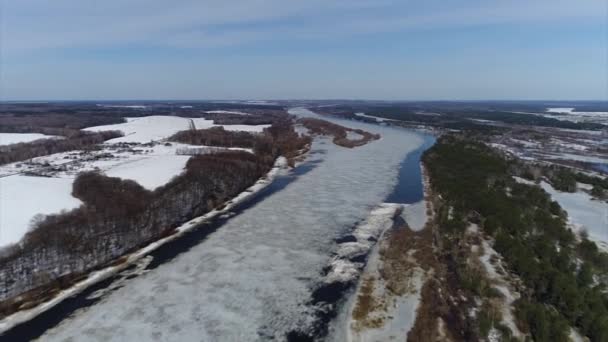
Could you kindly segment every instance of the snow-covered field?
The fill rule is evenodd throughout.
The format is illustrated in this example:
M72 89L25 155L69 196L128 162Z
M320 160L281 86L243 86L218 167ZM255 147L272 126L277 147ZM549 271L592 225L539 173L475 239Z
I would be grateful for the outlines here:
M567 114L585 116L608 116L608 112L585 112L575 111L575 108L548 108L546 112L550 113Z
M183 170L187 161L191 156L171 155L159 155L151 157L135 160L131 162L118 165L109 169L104 173L108 176L134 180L139 184L148 189L153 190L158 187L167 183L174 177L180 174Z
M604 123L608 122L608 112L583 112L575 111L575 108L547 108L546 112L543 116L549 117L561 120L566 120L576 122L591 122Z
M72 184L73 179L59 178L49 178L15 175L7 177L0 178L0 247L9 244L18 242L27 231L33 217L37 214L50 214L78 207L82 203L77 199L71 196Z
M36 133L0 133L0 146L13 144L20 143L25 143L41 139L57 139L63 137L42 134Z
M218 110L213 110L211 111L206 111L206 113L215 114L229 114L246 115L251 115L248 113L238 111L234 111Z
M545 154L544 157L551 159L560 159L573 160L585 162L596 163L608 163L608 156L603 157L591 155L587 154L588 155L584 155L569 153L562 153L558 154Z
M43 175L42 179L59 178L74 179L80 172L89 171L100 171L110 176L133 180L151 190L164 184L174 176L178 175L186 164L189 156L175 154L179 148L188 148L190 145L176 144L167 145L157 144L150 146L139 145L127 147L116 145L105 145L103 149L95 151L73 151L60 153L34 158L30 161L24 162L18 162L0 166L0 177L20 173L35 173Z
M549 184L543 181L540 185L546 191L550 194L553 199L559 203L561 207L567 211L569 220L576 230L584 230L588 231L589 239L595 242L604 249L608 248L608 203L603 201L595 200L587 193L580 191L573 193L561 192L556 190Z
M608 250L608 203L603 201L595 200L587 193L583 191L579 191L572 193L558 191L545 181L541 181L540 185L545 191L551 195L552 199L558 202L563 209L567 211L569 222L577 233L584 229L589 235L589 239L595 242L601 247ZM536 185L532 181L518 177L513 177L517 182L530 185ZM590 190L590 185L578 183L578 188Z
M356 223L366 218L372 209L388 195L396 183L399 166L406 155L422 143L421 137L403 130L348 121L331 120L338 123L382 134L382 139L354 149L347 149L336 146L327 139L315 140L310 157L314 167L277 192L231 219L197 246L138 277L130 280L92 307L82 310L46 333L43 340L181 340L227 341L284 340L286 332L295 329L306 329L312 323L311 308L305 304L310 300L313 285L323 282L322 269L330 263L337 246L334 239L349 231ZM301 116L313 115L303 109L291 112Z
M159 141L167 138L179 131L190 129L190 122L193 122L197 129L203 129L221 125L214 125L212 120L207 120L203 118L186 118L174 116L146 116L148 117L126 118L127 122L118 124L91 127L84 129L90 131L101 131L116 130L124 132L124 136L106 141L109 143L131 142L142 143L147 143L151 141ZM265 128L269 127L269 125L222 125L226 130L237 131L261 132Z
M97 106L107 108L121 108L140 109L144 109L148 107L144 105L119 105L101 104L97 104Z

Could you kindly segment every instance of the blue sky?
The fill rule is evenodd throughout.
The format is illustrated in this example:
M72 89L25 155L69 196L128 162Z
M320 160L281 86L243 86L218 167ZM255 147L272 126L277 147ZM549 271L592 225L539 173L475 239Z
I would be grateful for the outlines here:
M424 100L445 99L587 99L608 100L608 0L297 0L104 0L0 0L0 100L67 99L302 99L321 98Z

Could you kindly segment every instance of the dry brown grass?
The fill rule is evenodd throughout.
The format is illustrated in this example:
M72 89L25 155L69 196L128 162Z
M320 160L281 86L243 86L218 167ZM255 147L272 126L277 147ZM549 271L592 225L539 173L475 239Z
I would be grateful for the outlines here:
M376 279L373 277L365 277L363 280L352 316L356 322L355 329L360 330L364 328L376 328L380 327L384 324L387 302L382 298L377 297L374 293L374 291L376 284Z

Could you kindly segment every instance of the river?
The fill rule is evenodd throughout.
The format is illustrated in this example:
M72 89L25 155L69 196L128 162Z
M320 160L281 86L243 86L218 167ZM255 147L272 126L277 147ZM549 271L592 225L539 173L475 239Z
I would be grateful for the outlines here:
M236 208L232 216L222 218L173 243L164 246L143 261L140 265L69 300L31 322L15 328L2 337L16 341L38 337L46 341L246 341L285 340L290 332L319 329L319 313L312 298L332 257L339 239L349 233L357 223L362 221L377 204L390 200L405 203L412 203L422 198L419 158L423 150L432 144L432 138L407 130L344 120L330 119L336 123L381 134L382 139L361 147L351 149L335 146L328 138L316 138L306 161L292 172L279 177L268 187L251 200ZM292 109L291 113L300 116L316 116L305 109Z

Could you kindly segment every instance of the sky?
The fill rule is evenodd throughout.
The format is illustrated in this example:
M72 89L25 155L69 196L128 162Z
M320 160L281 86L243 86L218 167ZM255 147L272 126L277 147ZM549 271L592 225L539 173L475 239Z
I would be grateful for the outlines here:
M485 99L608 100L608 0L195 0L0 0L0 100L223 99L373 99L396 100L481 100Z

